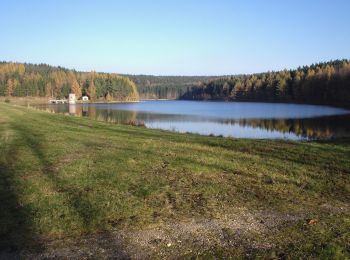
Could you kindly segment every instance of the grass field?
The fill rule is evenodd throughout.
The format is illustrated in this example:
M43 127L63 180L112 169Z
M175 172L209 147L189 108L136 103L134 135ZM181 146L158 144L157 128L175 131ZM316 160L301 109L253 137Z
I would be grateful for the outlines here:
M209 258L213 257L280 258L350 258L350 140L345 139L319 142L303 142L233 139L174 133L124 125L115 125L86 119L47 113L10 104L0 103L0 256L83 258L117 256L121 258Z

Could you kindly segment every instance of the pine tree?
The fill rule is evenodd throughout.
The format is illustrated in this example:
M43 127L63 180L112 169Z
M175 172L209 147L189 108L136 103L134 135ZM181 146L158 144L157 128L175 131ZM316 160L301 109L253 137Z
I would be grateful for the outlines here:
M51 83L49 81L47 84L46 82L45 89L45 96L48 97L53 97L53 88Z

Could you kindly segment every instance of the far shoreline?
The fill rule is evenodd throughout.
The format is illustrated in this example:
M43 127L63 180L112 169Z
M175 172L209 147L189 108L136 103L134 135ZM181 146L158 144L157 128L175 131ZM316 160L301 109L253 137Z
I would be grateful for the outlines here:
M185 101L208 102L218 102L229 103L233 102L240 103L262 103L279 104L302 105L318 106L338 108L342 109L346 111L350 112L350 106L344 106L332 104L307 103L299 102L289 102L267 101L259 101L237 100L211 99L138 99L140 100L128 101L117 101L119 100L111 101L84 101L78 100L75 104L119 104L138 103L148 101ZM35 97L31 96L21 97L14 97L0 96L0 102L6 102L6 100L14 104L22 105L41 104L49 104L49 97Z
M50 104L49 102L50 98L48 97L35 97L31 96L23 97L14 97L0 96L0 102L5 102L8 100L10 103L23 105L26 104ZM137 103L141 102L141 100L127 101L83 101L79 100L75 103L78 104L108 104Z

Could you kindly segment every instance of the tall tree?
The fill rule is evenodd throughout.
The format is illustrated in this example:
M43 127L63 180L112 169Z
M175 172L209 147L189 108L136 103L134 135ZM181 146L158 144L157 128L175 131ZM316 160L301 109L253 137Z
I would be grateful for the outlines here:
M71 90L75 95L77 99L81 98L82 94L82 90L81 87L76 79L74 79L71 86Z
M53 88L51 82L47 82L45 86L45 96L48 97L53 97Z
M96 88L94 82L94 81L92 78L89 83L88 89L87 90L87 94L90 98L91 100L95 100L96 98Z
M110 102L111 100L112 102L112 97L108 91L105 97L106 101Z
M8 96L12 96L12 94L13 94L16 82L16 80L14 79L9 79L7 80L6 89L6 95Z

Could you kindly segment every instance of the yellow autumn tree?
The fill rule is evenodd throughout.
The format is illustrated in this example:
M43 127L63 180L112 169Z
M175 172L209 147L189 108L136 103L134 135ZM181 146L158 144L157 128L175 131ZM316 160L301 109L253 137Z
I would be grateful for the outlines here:
M82 94L82 90L80 85L79 85L78 81L74 79L71 86L71 90L75 95L77 99L81 98Z
M89 83L89 86L87 90L87 93L91 100L95 100L96 98L96 87L95 87L93 79L91 79Z
M112 101L112 97L108 91L107 94L105 97L106 101L108 102Z
M25 68L24 64L17 64L17 71L20 76L23 76L25 73Z
M15 83L15 79L9 79L7 80L6 89L6 95L8 96L12 96L15 86L16 82Z

